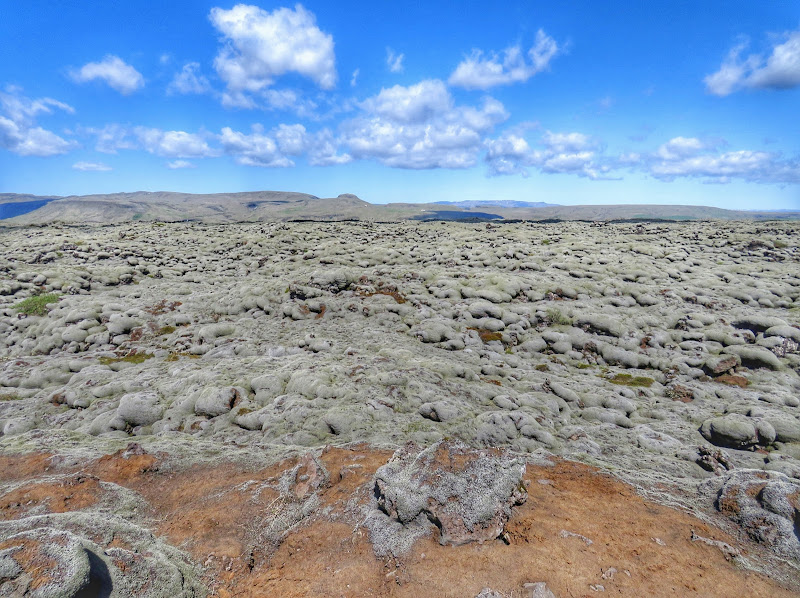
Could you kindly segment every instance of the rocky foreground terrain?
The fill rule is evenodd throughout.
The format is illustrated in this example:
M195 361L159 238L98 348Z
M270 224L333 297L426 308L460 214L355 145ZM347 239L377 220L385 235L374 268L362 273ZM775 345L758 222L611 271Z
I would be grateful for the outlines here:
M218 224L143 222L97 226L0 227L0 596L535 596L593 596L605 591L628 596L797 596L800 592L800 258L797 222L716 222L680 223L276 223Z

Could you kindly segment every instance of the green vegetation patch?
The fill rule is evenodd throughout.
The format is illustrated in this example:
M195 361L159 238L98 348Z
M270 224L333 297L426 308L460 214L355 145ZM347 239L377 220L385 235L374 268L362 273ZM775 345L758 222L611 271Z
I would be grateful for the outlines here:
M615 375L613 378L605 378L610 382L614 384L635 387L649 387L655 382L652 378L641 376L634 377L629 374L620 373Z
M110 365L116 363L125 363L140 364L154 356L152 354L142 353L132 353L124 356L112 357L100 357L98 361L103 365Z
M0 402L7 401L11 401L20 400L24 397L22 397L16 394L7 394L5 395L0 395Z
M548 308L546 311L547 321L552 325L563 325L567 326L572 324L572 319L562 313L559 309L555 308Z
M173 362L177 361L182 357L193 359L199 359L202 355L198 355L184 352L172 352L166 357L165 361L169 362Z
M488 343L494 341L502 341L502 334L499 332L492 331L482 328L468 327L468 330L472 330L478 333L479 338L481 339L483 343Z
M48 313L47 305L58 302L59 296L56 294L51 293L42 295L28 297L13 306L13 309L21 313L28 315L43 316Z

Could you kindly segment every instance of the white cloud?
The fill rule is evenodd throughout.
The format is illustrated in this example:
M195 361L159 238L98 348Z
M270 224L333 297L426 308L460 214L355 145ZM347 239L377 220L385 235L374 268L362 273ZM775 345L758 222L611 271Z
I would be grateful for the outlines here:
M105 164L101 163L89 162L81 161L73 164L72 168L76 170L92 172L105 172L113 170L111 167Z
M382 89L379 94L363 102L362 107L368 111L390 120L406 123L417 123L426 121L434 115L451 109L453 102L451 94L441 80L425 80L414 85L406 86L396 85L388 89Z
M275 138L281 152L290 155L296 156L302 154L307 148L308 138L308 134L305 127L300 124L290 125L280 124L275 132Z
M785 160L778 153L748 150L720 151L713 144L704 142L698 139L678 137L671 140L659 147L652 155L640 156L638 161L629 161L637 167L644 170L656 178L667 181L677 178L702 178L706 182L727 183L734 179L739 179L750 182L772 184L785 184L800 183L800 160Z
M187 169L196 168L196 165L186 160L175 160L166 163L167 168L172 169Z
M273 84L278 77L290 72L297 73L310 79L323 89L332 89L337 81L333 38L319 29L314 15L299 4L293 9L281 8L268 12L256 6L238 4L231 9L213 8L210 13L210 21L223 34L225 41L214 62L216 70L227 86L227 95L222 102L240 107L255 107L255 103L247 104L248 94L260 92Z
M81 83L96 80L101 80L117 91L124 95L128 95L144 86L144 78L136 69L115 55L106 55L102 61L88 63L79 69L71 72L71 76L74 81Z
M222 103L224 107L231 108L254 109L258 108L263 110L291 112L299 117L320 120L317 111L319 105L313 100L301 96L299 92L291 89L265 89L255 97L251 94L227 91L222 94Z
M535 43L528 51L526 56L519 45L507 48L501 57L495 53L485 56L483 51L477 49L458 65L448 80L449 85L472 89L487 89L491 87L526 81L536 74L548 68L551 60L558 54L559 48L555 40L540 29L537 33Z
M22 156L33 156L44 157L62 154L67 152L76 145L72 142L68 141L51 132L40 127L23 128L11 120L0 116L0 147Z
M270 89L263 92L263 97L266 102L266 108L274 110L291 111L301 117L316 118L317 103L310 99L302 97L297 91L286 89L278 90Z
M282 154L275 139L263 133L257 126L249 136L228 127L224 127L221 132L220 141L226 154L233 155L239 164L251 166L272 167L293 167L294 162Z
M656 152L657 157L666 160L675 160L687 157L693 155L706 148L706 143L697 138L676 137L661 145Z
M79 133L83 133L96 136L96 142L95 149L103 153L116 154L118 149L136 149L138 146L135 140L132 139L132 128L113 123L110 123L101 128L79 128Z
M330 166L346 164L352 161L353 157L347 153L338 153L338 142L329 129L324 129L309 138L308 157L308 162L313 166Z
M548 130L545 133L542 138L543 143L549 148L555 152L563 153L566 152L576 152L590 148L594 145L589 136L577 132L567 133L554 133Z
M5 92L0 92L0 105L7 116L16 123L25 124L29 124L33 122L38 114L42 113L47 114L51 114L54 108L65 111L70 114L74 114L75 110L70 106L64 103L51 98L47 98L31 99L23 96L21 88L14 86L6 86Z
M498 138L486 142L487 153L485 159L489 167L489 175L505 175L518 174L529 176L528 168L533 167L544 173L557 174L571 174L592 179L608 178L609 167L605 164L605 160L597 151L598 143L587 135L578 132L560 133L546 131L541 138L542 148L532 148L524 137L515 133L507 133Z
M404 68L403 63L404 58L404 54L402 53L397 54L392 48L387 47L387 56L386 60L387 66L392 73L399 73L403 72Z
M595 156L594 152L582 151L584 152L564 153L557 154L544 160L541 165L542 170L549 173L571 173L592 178L597 178L597 172L594 165L594 160Z
M295 163L287 156L297 156L306 155L309 164L316 166L327 166L345 164L353 160L347 153L339 153L337 140L329 129L324 129L315 133L308 132L302 124L289 125L281 124L268 134L264 133L263 128L259 125L254 126L250 135L235 131L227 127L223 129L220 139L226 153L235 157L237 162L244 165L267 167L292 167Z
M760 54L752 54L745 58L740 58L748 44L743 42L730 50L718 71L704 78L707 90L714 95L726 96L742 88L756 88L787 89L800 86L800 30L783 35L784 42L773 46L770 55L766 58Z
M397 86L387 89L361 103L364 115L344 122L342 142L354 158L373 158L388 166L415 169L438 168L466 168L476 163L484 135L509 116L501 103L491 98L486 98L482 107L457 106L443 82L438 80L427 80L408 87Z
M120 149L140 149L161 157L176 159L167 162L166 166L171 169L194 168L195 164L185 159L214 157L224 154L234 157L238 163L250 166L275 167L290 167L295 164L288 156L305 156L309 164L324 166L349 163L352 159L351 155L338 151L339 142L328 128L311 133L301 124L282 124L267 133L261 125L254 125L250 134L240 132L228 127L223 128L218 136L206 132L192 133L181 131L168 131L143 126L133 127L110 123L101 129L81 128L80 133L97 136L96 149L109 153L115 153ZM208 144L213 141L218 141L221 147L213 147Z
M284 110L293 107L298 101L298 94L292 90L286 89L281 90L267 90L265 94L265 98L271 107Z
M0 92L0 109L5 116L0 115L0 147L19 155L45 157L66 153L76 145L74 141L69 141L43 128L35 126L37 116L41 114L51 114L54 108L73 114L75 110L69 105L50 98L31 99L24 96L20 88L13 86L7 86L4 92Z
M167 88L167 93L190 94L204 94L211 91L211 86L208 80L200 71L200 64L196 62L191 62L184 65L181 71L175 74L174 78Z
M800 86L800 30L790 34L786 42L775 46L772 53L763 66L753 71L749 78L749 85L756 87L761 87L781 89L786 89Z
M169 158L194 158L215 156L216 152L210 148L202 135L189 133L182 131L164 131L156 128L140 127L134 127L133 132L143 149L153 154Z
M251 96L240 91L227 91L222 94L221 104L226 108L233 108L254 109L258 107L258 103Z
M357 80L360 73L360 69L356 68L353 72L351 77L350 84L351 87L355 87L357 84Z
M546 131L534 148L519 132L512 131L487 141L485 158L491 175L529 175L531 169L548 174L570 174L595 180L606 180L616 178L615 172L624 169L647 174L662 181L672 181L678 178L699 178L705 183L728 183L736 179L754 183L773 184L800 184L800 159L786 159L777 153L747 150L723 151L724 140L711 140L679 136L666 141L651 152L627 152L614 157L607 156L603 151L600 141L581 133L556 133Z

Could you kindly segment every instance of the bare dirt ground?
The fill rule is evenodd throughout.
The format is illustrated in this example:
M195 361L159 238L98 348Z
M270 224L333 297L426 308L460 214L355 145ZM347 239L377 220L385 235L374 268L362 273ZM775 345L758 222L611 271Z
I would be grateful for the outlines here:
M0 519L7 520L32 512L58 513L90 507L102 497L104 482L112 482L142 495L156 524L155 531L205 565L204 575L213 596L421 596L474 596L487 586L507 596L527 596L525 584L543 580L557 596L593 596L601 589L622 596L794 596L798 593L737 564L737 559L697 537L724 542L745 555L756 549L685 513L642 499L630 486L589 466L557 459L551 466L528 465L524 478L528 489L528 502L515 509L506 526L507 538L478 544L440 546L435 535L420 540L401 559L375 557L366 529L350 517L353 503L370 499L372 475L392 454L360 445L323 450L320 459L329 473L329 480L319 491L320 505L317 511L291 529L280 544L257 543L258 524L285 499L262 485L297 465L298 459L287 460L267 469L250 470L234 463L162 470L162 456L141 453L135 448L102 457L77 468L59 468L47 454L0 457L0 478L25 483L0 497ZM63 478L58 482L48 481L56 469ZM47 575L47 562L39 563L43 575Z

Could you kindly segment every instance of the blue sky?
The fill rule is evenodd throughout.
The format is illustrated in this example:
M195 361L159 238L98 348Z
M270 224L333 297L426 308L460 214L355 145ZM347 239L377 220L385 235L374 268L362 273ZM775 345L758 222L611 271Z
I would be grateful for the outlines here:
M399 3L328 2L236 4L203 1L74 3L29 0L6 5L0 27L0 191L63 195L142 190L201 192L292 190L323 196L354 193L371 203L510 199L568 204L629 203L699 204L748 209L800 209L800 4L796 2L523 2L455 4L451 2Z

